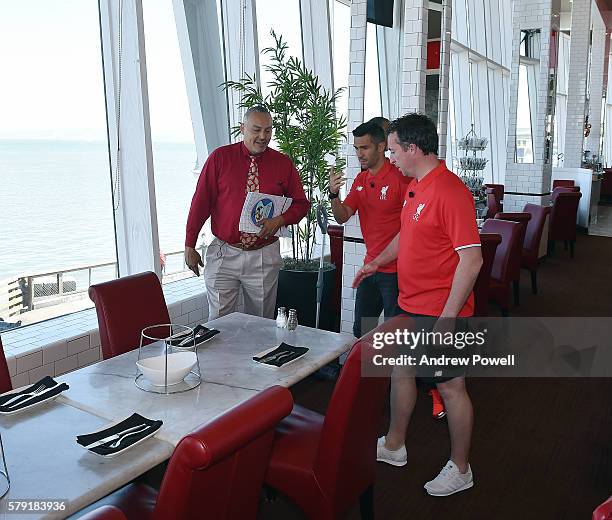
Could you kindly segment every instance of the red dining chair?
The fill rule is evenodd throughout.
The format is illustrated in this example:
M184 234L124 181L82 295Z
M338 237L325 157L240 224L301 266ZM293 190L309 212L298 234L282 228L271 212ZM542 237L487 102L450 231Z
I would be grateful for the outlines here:
M492 269L496 251L498 246L502 240L501 235L492 233L480 233L481 247L481 251L483 262L480 271L473 288L474 296L474 316L488 316L489 287Z
M592 520L612 520L612 496L604 502L597 507L593 512L592 516Z
M340 517L359 499L362 518L373 518L373 486L376 475L376 446L389 384L389 377L361 377L362 358L365 366L376 352L368 340L369 335L355 343L343 367L333 393L325 416L296 405L290 416L281 422L278 428L265 480L267 485L282 493L299 506L308 518L325 520Z
M575 182L574 180L564 179L553 180L553 190L558 187L573 187L575 186Z
M139 347L142 329L151 325L169 324L170 320L161 285L157 276L152 272L145 272L94 285L89 288L89 297L95 304L98 320L103 356L105 360L124 353Z
M499 203L496 198L494 190L491 188L486 188L487 204L487 211L486 218L488 219L493 218L495 214L501 211L501 207Z
M508 315L511 278L510 266L516 261L515 255L520 255L520 239L521 227L519 223L504 220L494 219L488 219L484 223L481 229L482 233L497 233L501 235L502 240L496 251L491 274L491 280L489 286L489 298L496 301L501 308L503 317Z
M290 391L283 387L273 386L257 394L250 399L184 437L175 448L163 478L159 492L144 484L130 484L102 499L99 503L110 504L121 510L129 520L194 520L204 518L219 520L256 519L260 496L274 435L274 427L291 412L293 401Z
M537 271L539 263L539 256L540 244L546 217L550 212L550 208L534 204L528 203L523 207L523 212L531 214L531 218L527 224L527 228L522 248L521 267L530 270L531 277L532 293L537 295Z
M495 196L496 201L500 208L499 211L503 211L504 188L504 184L495 184L487 183L489 184L484 184L485 188L489 188L492 189Z
M570 257L574 258L574 249L576 238L576 225L578 206L582 195L579 191L574 193L559 193L554 202L550 213L549 236L549 254L553 254L555 250L555 241L560 240L565 240L566 247L569 241Z
M560 193L573 193L580 192L580 188L577 186L562 186L554 188L551 194L551 202L555 202L554 201Z
M121 510L113 506L107 505L97 508L97 509L79 517L79 520L127 520L126 516L125 516Z
M512 256L513 260L513 264L509 266L511 279L513 288L514 304L519 306L520 300L520 278L522 254L522 250L528 224L531 219L531 214L522 212L500 212L495 215L495 218L519 223L521 227L517 245L518 253Z
M13 389L9 371L2 343L1 336L0 339L0 393L8 392Z

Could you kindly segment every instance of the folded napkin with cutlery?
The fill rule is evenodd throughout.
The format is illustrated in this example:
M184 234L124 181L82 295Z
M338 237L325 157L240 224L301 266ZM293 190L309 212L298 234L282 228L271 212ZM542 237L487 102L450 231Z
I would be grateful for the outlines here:
M281 367L300 358L307 353L309 349L305 347L293 346L283 342L280 346L264 351L253 357L253 361L274 367Z
M65 383L59 383L48 375L34 384L24 389L17 392L13 392L0 395L0 414L8 414L23 410L30 407L47 401L56 397L61 393L69 388L69 385Z
M195 344L198 345L204 342L216 335L220 333L220 331L215 329L210 329L202 325L197 325L194 329ZM188 347L193 346L191 334L181 334L168 341L172 346L179 347Z
M152 420L144 417L136 413L118 423L93 433L76 436L77 443L93 453L106 457L112 457L137 444L156 433L163 424L161 420Z

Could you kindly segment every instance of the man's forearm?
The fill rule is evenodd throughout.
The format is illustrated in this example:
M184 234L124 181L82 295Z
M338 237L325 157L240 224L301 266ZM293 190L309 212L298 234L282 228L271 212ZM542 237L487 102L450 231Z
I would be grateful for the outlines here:
M452 318L457 317L473 288L482 264L482 257L479 255L474 257L464 258L460 257L453 279L449 296L442 312L441 317L447 317Z
M342 203L339 198L334 198L331 202L332 211L334 218L338 224L343 224L349 220L352 215L352 212L349 207Z
M391 262L397 258L399 250L399 238L400 234L398 233L390 242L386 247L371 263L376 265L378 267L383 266Z

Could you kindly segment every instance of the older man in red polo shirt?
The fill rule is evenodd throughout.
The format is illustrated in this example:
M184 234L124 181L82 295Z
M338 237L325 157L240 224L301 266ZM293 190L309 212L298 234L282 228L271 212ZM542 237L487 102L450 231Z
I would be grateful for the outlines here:
M273 318L281 260L279 242L275 234L280 227L298 223L306 214L310 205L305 196L298 172L289 157L268 147L272 134L272 118L267 108L256 105L247 111L240 129L245 139L241 142L221 147L211 153L201 172L192 201L186 227L185 263L199 277L199 266L203 266L201 257L195 249L198 234L209 216L214 239L207 248L204 274L209 308L209 320L231 313L235 310L240 287L243 292L246 313ZM263 220L260 234L243 233L239 231L240 214L248 191L291 197L293 201L289 208L280 216Z
M400 232L377 258L367 264L356 274L354 285L397 257L400 309L418 324L424 323L436 332L445 332L473 314L473 286L482 264L479 235L477 229L473 197L459 178L447 169L444 163L437 159L438 137L435 124L422 114L409 114L398 119L391 124L388 143L392 161L405 174L415 178L407 189L407 194L402 212ZM446 405L451 444L450 459L435 479L426 483L425 488L430 495L445 496L473 487L473 475L468 461L473 419L473 408L466 390L464 375L448 374L445 378L434 372L433 379ZM417 395L414 373L406 368L395 367L392 379L390 428L386 436L379 439L378 460L401 467L408 462L405 441L406 433Z

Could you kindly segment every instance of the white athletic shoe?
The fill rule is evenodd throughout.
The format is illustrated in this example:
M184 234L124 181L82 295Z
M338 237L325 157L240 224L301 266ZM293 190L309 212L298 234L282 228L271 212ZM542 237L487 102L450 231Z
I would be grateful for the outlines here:
M403 446L397 450L390 450L385 447L385 436L379 438L377 444L377 461L381 461L394 466L403 466L407 464L407 451L405 446Z
M426 483L424 487L428 494L434 496L447 496L470 488L474 486L473 475L469 463L466 473L461 473L455 463L453 463L450 459L440 472L436 478Z

